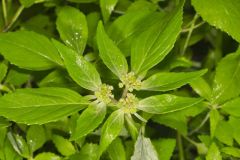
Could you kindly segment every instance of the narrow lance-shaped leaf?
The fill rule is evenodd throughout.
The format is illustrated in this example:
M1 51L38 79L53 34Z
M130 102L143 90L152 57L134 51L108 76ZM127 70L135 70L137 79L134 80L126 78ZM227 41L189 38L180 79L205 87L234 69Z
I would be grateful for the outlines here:
M142 82L141 90L145 90L162 91L166 91L175 89L180 87L184 85L201 76L206 73L207 70L199 70L201 71L189 72L181 72L177 73L171 72L159 73L155 74L149 78Z
M61 136L57 135L53 135L52 138L53 142L57 149L61 154L65 156L69 156L75 153L76 151L72 143L68 140Z
M4 61L0 62L0 84L1 82L5 77L7 73L8 68L8 64L7 61Z
M137 108L146 112L154 114L164 114L173 112L181 110L195 105L199 103L203 100L202 98L198 98L182 97L177 96L168 94L163 94L161 95L153 96L140 100L138 105Z
M98 126L103 120L105 116L106 112L106 107L107 106L99 104L101 105L94 105L90 106L83 112L82 112L77 121L76 128L73 133L71 139L73 140L78 139L82 137L87 135L87 134L91 132L98 127Z
M62 61L56 49L49 40L49 39L42 35L33 32L27 31L16 31L18 32L14 32L4 33L0 34L0 54L1 54L10 62L15 65L16 65L21 68L33 70L44 70L52 68L57 66L62 65Z
M240 93L240 50L239 50L235 53L233 53L228 55L221 60L216 69L216 73L214 81L213 90L213 95L212 99L213 103L221 104L233 98L237 97Z
M90 103L77 93L71 90L63 88L56 88L50 87L52 88L25 89L20 89L13 93L7 94L0 98L0 115L1 115L11 120L15 121L19 123L32 124L41 124L56 121L62 118L70 115L86 107Z
M170 51L173 47L178 35L179 34L181 30L182 20L182 9L183 1L181 1L181 2L174 11L165 15L165 16L144 32L139 35L135 40L132 45L131 52L131 70L137 74L141 74L145 72L157 64L164 59L164 58Z
M126 155L125 151L124 146L120 138L116 138L110 145L108 148L108 151L107 149L110 158L112 159L110 160L126 160Z
M101 85L101 81L100 76L96 69L91 63L84 59L84 57L78 54L73 50L64 45L59 42L55 40L53 40L54 45L55 45L62 57L64 61L65 66L69 74L75 82L84 88L88 89L89 90L96 91L99 87Z
M102 128L100 144L100 147L99 156L103 153L112 142L118 135L122 129L124 124L124 113L121 109L117 110L112 113L104 124Z
M196 79L194 79L194 80L190 82L190 85L195 92L202 97L204 97L206 99L210 101L212 92L212 89L205 79L204 79L200 77Z
M240 14L239 10L240 8L240 4L238 0L224 1L226 0L192 0L192 4L197 12L202 18L210 24L226 32L236 40L240 43L240 33L239 31L240 23L238 19L240 19ZM207 8L212 8L210 9Z
M100 4L102 15L105 23L106 22L109 20L111 14L114 9L114 8L116 5L118 1L119 0L100 0Z
M213 138L214 137L217 126L220 120L220 115L217 109L212 109L210 112L210 130L211 138Z
M141 160L139 159L148 160L158 160L158 155L154 147L151 142L152 141L148 138L146 138L140 133L136 142L135 145L134 153L132 157L131 156L131 160Z
M87 42L88 36L88 29L86 19L84 14L77 9L69 6L67 6L62 8L61 8L58 14L58 17L56 23L58 31L60 34L61 39L63 40L65 44L73 49L78 53L81 54L83 53Z
M116 75L120 78L124 75L126 75L128 71L128 65L126 60L124 56L119 49L114 43L108 36L105 32L102 22L99 22L97 30L97 41L100 54L100 56L106 66Z

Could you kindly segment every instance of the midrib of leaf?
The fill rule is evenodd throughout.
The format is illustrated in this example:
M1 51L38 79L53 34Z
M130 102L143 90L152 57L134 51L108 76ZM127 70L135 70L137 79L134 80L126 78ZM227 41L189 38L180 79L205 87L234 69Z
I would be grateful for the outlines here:
M10 41L3 39L0 40L16 46L20 48L22 48L37 54L37 55L41 55L39 56L43 57L48 60L54 63L55 65L57 63L58 65L62 65L57 62L53 60L47 56L42 54L42 53L31 49L24 46L25 45L20 45Z
M228 86L232 86L231 85L235 76L238 77L236 76L238 71L240 67L240 60L237 65L237 69L235 70L233 75L231 79L228 84L223 86L222 84L223 88L223 90L222 88L219 94L218 94L215 100L217 100L221 95L222 97L222 95L225 91L227 88L231 88Z

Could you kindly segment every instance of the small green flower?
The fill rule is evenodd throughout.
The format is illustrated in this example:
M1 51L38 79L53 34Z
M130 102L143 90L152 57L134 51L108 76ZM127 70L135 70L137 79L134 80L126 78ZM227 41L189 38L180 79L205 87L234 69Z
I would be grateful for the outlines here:
M119 83L119 87L122 88L123 88L125 85L127 89L128 87L128 91L132 92L135 88L136 90L140 89L141 85L141 80L136 77L134 72L131 72L121 77L121 81L123 82Z
M126 113L134 113L138 110L137 109L138 100L136 96L130 93L129 92L126 96L126 98L121 98L119 101L119 105L124 109L122 110Z
M97 99L97 101L101 103L101 102L107 104L109 104L114 97L114 95L112 93L113 87L109 85L105 84L102 84L97 91L94 92L96 93L94 93Z

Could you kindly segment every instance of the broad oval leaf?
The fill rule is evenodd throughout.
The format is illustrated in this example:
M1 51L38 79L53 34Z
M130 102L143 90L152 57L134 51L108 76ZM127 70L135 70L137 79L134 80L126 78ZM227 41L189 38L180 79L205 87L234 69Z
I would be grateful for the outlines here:
M20 89L13 93L7 94L0 98L0 115L1 115L11 120L15 121L19 123L30 124L41 124L56 121L62 118L72 114L84 108L88 105L88 101L82 97L77 93L71 90L63 88L55 88L50 88L26 89Z
M222 104L221 110L222 110L231 115L238 117L240 117L240 106L239 108L240 101L240 97L239 97L237 98L236 98L232 100L227 102L223 105Z
M119 0L100 0L100 6L104 22L107 22L109 19L111 14L114 9L114 8L116 5L118 1Z
M183 15L182 7L183 3L181 2L177 7L175 10L170 13L166 14L157 22L151 27L144 32L139 35L135 40L132 45L131 52L131 70L137 74L141 74L154 66L164 59L164 58L170 51L173 47L178 35L179 34L181 30L182 20L182 13Z
M87 42L88 36L88 30L86 18L84 14L77 9L69 6L68 6L61 8L60 12L59 10L57 21L56 20L57 29L60 34L61 39L63 40L65 44L73 49L78 53L81 54L83 53Z
M240 50L239 50L235 53L229 54L220 61L216 69L216 73L214 81L212 99L213 103L221 104L233 98L237 97L240 93Z
M148 138L146 138L140 133L135 144L135 147L133 157L132 155L131 160L141 160L139 159L146 160L158 160L158 155L153 145L152 144L150 139Z
M202 71L188 72L178 72L180 73L174 72L167 72L154 74L154 75L142 82L141 90L145 90L160 91L166 91L176 89L184 85L201 76L206 73L207 70L200 70Z
M226 32L236 40L240 43L240 33L239 31L240 23L238 19L240 19L240 4L238 0L224 1L226 0L192 0L192 4L197 12L202 18L210 24Z
M31 153L32 153L43 146L43 145L47 140L46 132L44 127L40 125L32 125L32 127L31 125L27 131L27 137L26 135L27 143L28 145Z
M97 41L100 54L100 56L106 66L116 75L120 78L124 75L126 75L128 71L128 65L126 60L124 56L119 49L114 43L108 36L105 31L102 22L99 22L97 30Z
M64 45L59 42L55 40L53 40L54 45L55 45L58 50L64 61L65 66L69 74L76 83L80 85L80 86L89 90L96 91L99 87L101 85L101 81L100 76L96 69L91 63L84 59L84 57L78 54L73 50Z
M52 138L52 140L55 146L60 153L65 156L69 156L75 153L76 151L73 144L68 140L61 136L57 135L53 135Z
M49 39L42 35L29 31L16 31L18 32L14 32L4 33L0 34L0 54L1 54L10 62L15 65L16 65L21 68L33 70L44 70L48 69L62 65L62 61L56 49L49 40Z
M106 112L106 106L104 105L91 105L93 106L89 106L84 112L82 112L77 121L76 127L72 135L71 139L74 140L75 140L87 135L88 134L98 127L98 126L103 120L105 116Z
M173 112L181 110L195 105L199 103L203 100L202 98L198 98L182 97L177 96L169 94L163 94L161 95L153 96L140 100L138 105L137 107L138 109L149 113L156 114L164 114Z
M102 128L100 143L100 147L99 156L103 153L112 142L118 135L121 131L123 127L124 123L124 113L121 109L114 111L109 117L104 124Z

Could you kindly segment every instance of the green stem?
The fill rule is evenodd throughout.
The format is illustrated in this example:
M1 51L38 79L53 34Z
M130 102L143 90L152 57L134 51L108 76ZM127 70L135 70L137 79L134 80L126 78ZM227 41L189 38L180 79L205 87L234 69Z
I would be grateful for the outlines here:
M196 25L195 25L193 29L195 29L201 26L206 22L203 21L201 22ZM182 31L182 33L187 32L188 32L192 29L190 28L185 28L187 29L182 29L181 33Z
M184 152L183 147L181 135L178 131L177 133L177 141L179 153L179 160L185 160L184 156Z
M6 0L2 0L2 5L3 15L5 26L7 23L7 11Z
M205 117L202 121L199 126L192 130L189 134L190 135L191 135L196 132L200 130L207 121L208 120L210 115L209 112L208 112Z
M182 137L195 146L199 145L198 144L198 143L186 136L182 135Z
M7 32L13 25L16 21L22 12L24 8L24 6L20 6L15 14L8 25L6 27L3 32Z
M185 53L189 43L190 39L191 36L194 29L195 23L198 18L198 17L197 13L194 17L191 25L186 39L183 49L181 53L183 55Z

